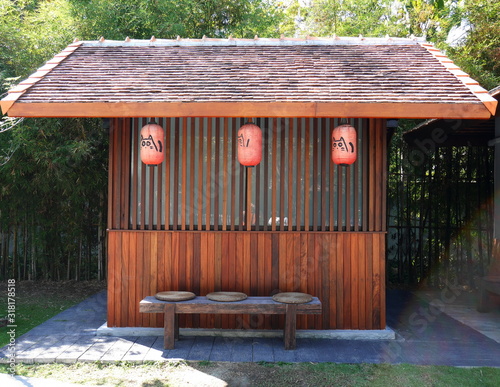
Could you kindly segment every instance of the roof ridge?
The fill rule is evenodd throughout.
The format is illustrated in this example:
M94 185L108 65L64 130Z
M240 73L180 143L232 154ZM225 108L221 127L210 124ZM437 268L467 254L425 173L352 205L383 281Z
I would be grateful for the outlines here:
M468 88L486 107L492 115L495 115L498 102L487 90L480 86L479 82L471 78L468 74L463 71L439 49L432 44L433 43L418 43L438 60L445 68Z
M75 39L75 41L69 45L63 50L57 54L51 59L45 63L42 67L38 68L36 72L32 74L26 79L22 81L7 92L7 96L0 101L0 107L5 114L16 101L31 87L45 77L65 59L75 51L79 47L84 43Z
M253 38L209 38L204 35L201 39L183 38L179 36L175 39L158 39L153 36L150 40L144 39L131 39L128 37L121 41L115 40L107 40L103 37L95 41L83 41L84 46L114 47L119 46L181 46L290 46L313 45L388 45L411 44L417 44L425 42L425 38L419 38L412 36L408 38L400 38L387 36L382 38L358 36L360 37L340 37L335 35L330 37L314 37L308 36L304 38L287 38L282 35L280 38L261 38L257 36Z

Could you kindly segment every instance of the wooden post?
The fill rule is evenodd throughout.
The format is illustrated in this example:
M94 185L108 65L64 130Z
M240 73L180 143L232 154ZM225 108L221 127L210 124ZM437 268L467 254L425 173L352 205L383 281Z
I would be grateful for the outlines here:
M164 349L174 349L175 345L175 339L176 334L178 337L178 326L176 323L175 304L171 303L165 304L164 311L165 309L164 316Z
M284 342L285 350L290 350L296 348L296 324L297 304L287 304L286 307L285 323L284 336Z

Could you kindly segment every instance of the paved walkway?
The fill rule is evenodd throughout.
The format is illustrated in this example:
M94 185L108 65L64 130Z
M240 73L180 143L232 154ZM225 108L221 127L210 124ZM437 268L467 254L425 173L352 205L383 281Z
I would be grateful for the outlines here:
M171 359L246 362L324 362L347 363L404 363L425 365L480 366L500 367L500 343L440 311L439 306L444 310L459 298L443 293L428 294L423 298L406 291L388 291L387 304L387 323L396 333L396 340L360 340L297 338L297 350L284 351L282 339L276 338L220 337L181 337L174 350L163 350L163 337L157 336L129 337L116 337L96 336L96 331L106 320L106 293L100 293L61 313L17 339L16 344L17 362L33 363L56 362L66 363L100 361L104 362L125 361L133 362L160 361ZM482 316L484 321L490 321L490 330L500 331L500 312L496 311ZM7 362L5 347L0 352L0 362Z

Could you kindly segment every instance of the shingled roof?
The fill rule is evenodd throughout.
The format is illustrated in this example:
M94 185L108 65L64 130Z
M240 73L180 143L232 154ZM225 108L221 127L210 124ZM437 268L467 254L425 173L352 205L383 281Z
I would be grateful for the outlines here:
M417 39L331 38L301 39L201 39L143 40L74 42L26 80L13 88L1 102L2 110L10 116L66 116L123 117L146 116L266 116L425 118L488 118L495 108L497 101L431 45Z

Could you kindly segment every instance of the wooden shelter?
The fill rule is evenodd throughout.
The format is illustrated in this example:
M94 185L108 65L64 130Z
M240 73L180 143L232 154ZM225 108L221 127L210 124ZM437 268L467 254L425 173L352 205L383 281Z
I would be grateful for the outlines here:
M140 299L164 290L189 290L201 295L220 290L244 292L249 295L268 296L278 291L302 291L318 297L324 306L321 316L299 317L298 327L312 329L385 329L386 147L386 120L400 118L489 119L498 102L430 44L414 39L333 38L297 39L203 39L99 41L73 43L15 88L1 102L3 112L11 116L38 117L110 117L108 289L108 326L162 326L161 316L139 315L138 306ZM281 322L276 317L189 315L180 321L183 326L226 328L277 328ZM330 159L330 132L345 120L357 129L358 160L349 167L335 166ZM237 129L249 119L263 131L263 159L257 167L245 168L236 161ZM146 167L139 159L139 130L152 118L165 129L165 161L157 167Z

